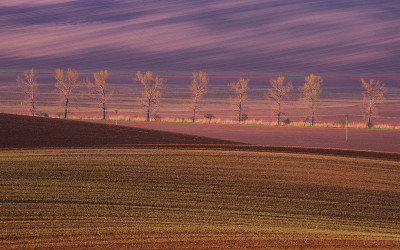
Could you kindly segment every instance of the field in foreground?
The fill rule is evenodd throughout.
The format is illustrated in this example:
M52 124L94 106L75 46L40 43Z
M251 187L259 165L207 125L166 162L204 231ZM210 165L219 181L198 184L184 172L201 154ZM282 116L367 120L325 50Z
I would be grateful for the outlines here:
M392 160L277 152L229 151L222 149L192 149L166 148L120 149L66 149L10 150L0 151L0 248L7 247L126 247L130 246L160 248L183 247L224 247L228 248L253 247L371 247L400 247L400 162Z

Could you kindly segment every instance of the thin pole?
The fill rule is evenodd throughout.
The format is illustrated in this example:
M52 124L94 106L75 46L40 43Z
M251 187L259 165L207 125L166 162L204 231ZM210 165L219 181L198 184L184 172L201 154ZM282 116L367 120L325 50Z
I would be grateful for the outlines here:
M348 142L348 116L349 116L347 113L346 118L346 142Z
M118 125L118 110L115 110L116 114L116 125Z

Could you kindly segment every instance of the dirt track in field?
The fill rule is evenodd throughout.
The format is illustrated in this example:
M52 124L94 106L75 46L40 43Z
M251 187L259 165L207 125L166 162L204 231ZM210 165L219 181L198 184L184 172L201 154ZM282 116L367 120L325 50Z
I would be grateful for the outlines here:
M159 130L171 132L176 132L200 136L205 136L225 140L235 141L248 144L262 145L281 146L311 147L345 149L366 150L392 152L400 153L400 130L372 129L348 129L348 142L345 141L345 128L339 128L283 127L260 126L240 125L204 124L176 123L150 122L119 122L120 125Z

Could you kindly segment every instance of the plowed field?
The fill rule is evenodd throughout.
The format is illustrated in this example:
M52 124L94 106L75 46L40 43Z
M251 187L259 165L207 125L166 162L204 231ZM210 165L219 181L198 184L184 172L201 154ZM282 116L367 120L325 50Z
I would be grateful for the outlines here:
M346 248L375 247L400 248L400 188L400 161L367 158L284 153L198 149L116 149L66 149L8 150L0 152L0 248L31 248L35 247L48 248L98 247L189 248L220 247L227 248L264 247L310 247L314 248L331 247Z
M400 248L400 154L379 152L335 149L241 145L229 141L151 130L91 123L0 114L0 248L161 248L269 248Z

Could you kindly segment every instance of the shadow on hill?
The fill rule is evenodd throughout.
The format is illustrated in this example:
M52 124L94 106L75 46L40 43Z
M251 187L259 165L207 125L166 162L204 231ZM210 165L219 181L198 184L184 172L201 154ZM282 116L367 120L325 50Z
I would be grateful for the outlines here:
M0 113L0 148L25 148L48 147L79 147L125 145L152 144L242 144L235 142L204 137L145 129L120 126L92 123L88 122L48 118L34 117Z
M371 151L322 148L276 146L252 145L230 141L190 135L146 129L97 123L50 118L44 118L0 113L0 149L15 148L31 148L72 147L124 147L147 148L216 149L230 150L269 151L293 153L302 153L329 155L335 155L355 157L367 157L385 159L400 159L400 154L394 153Z

